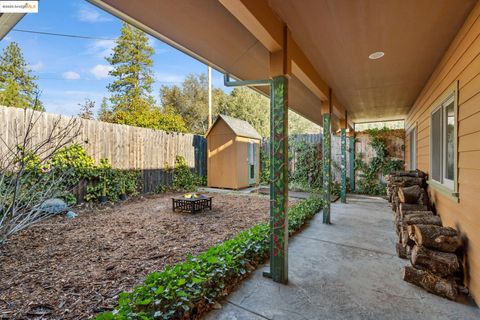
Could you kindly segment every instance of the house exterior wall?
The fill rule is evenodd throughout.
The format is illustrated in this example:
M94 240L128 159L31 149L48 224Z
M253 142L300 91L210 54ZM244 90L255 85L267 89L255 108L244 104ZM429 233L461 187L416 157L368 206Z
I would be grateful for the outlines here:
M480 303L480 208L479 204L480 182L480 2L472 11L417 99L409 113L405 123L407 132L416 125L417 131L417 154L416 159L418 169L430 172L430 115L436 101L452 86L458 87L457 140L457 155L458 199L447 195L434 186L429 185L429 193L437 211L441 217L444 225L451 226L461 231L468 240L466 255L465 282L476 301ZM406 161L409 162L410 141L406 138ZM407 163L407 169L411 164Z
M236 137L230 128L226 124L224 121L219 121L211 130L207 138L208 157L207 162L208 169L207 174L207 183L209 187L227 188L234 189L238 189L237 178L238 176L235 164L237 157L237 148L235 140Z

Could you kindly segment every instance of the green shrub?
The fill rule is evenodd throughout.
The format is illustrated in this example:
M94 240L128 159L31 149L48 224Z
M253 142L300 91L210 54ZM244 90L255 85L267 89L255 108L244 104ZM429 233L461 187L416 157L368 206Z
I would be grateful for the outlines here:
M193 172L192 171L186 162L185 158L182 156L176 156L175 161L175 165L173 171L173 176L172 189L175 191L184 192L188 192L197 191L198 187L206 184L205 177L202 177Z
M136 286L131 293L122 293L119 298L119 304L116 310L99 315L96 320L119 319L189 319L205 310L223 296L242 278L252 271L252 267L263 261L267 255L269 247L269 228L267 224L262 223L238 234L233 238L211 248L207 251L197 256L189 256L186 261L172 267L168 266L161 272L155 272L148 275L143 284ZM289 233L292 234L297 231L321 209L322 201L318 198L312 198L301 201L289 209Z

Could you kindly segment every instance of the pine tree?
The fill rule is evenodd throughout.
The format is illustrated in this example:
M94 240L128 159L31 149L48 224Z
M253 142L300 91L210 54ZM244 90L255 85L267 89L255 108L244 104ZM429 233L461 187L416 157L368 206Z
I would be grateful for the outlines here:
M148 44L148 38L144 32L126 23L123 23L120 36L117 40L112 54L106 58L113 68L109 73L116 79L107 87L112 94L110 100L114 114L118 111L125 112L134 111L138 102L142 100L150 104L154 103L151 93L154 80L152 71L153 61L151 57L154 53L154 49ZM143 101L139 104L143 105Z
M21 108L30 108L43 111L44 109L40 100L38 100L38 88L36 83L37 77L31 75L31 70L29 70L20 48L17 43L11 42L4 50L2 55L0 58L0 105Z

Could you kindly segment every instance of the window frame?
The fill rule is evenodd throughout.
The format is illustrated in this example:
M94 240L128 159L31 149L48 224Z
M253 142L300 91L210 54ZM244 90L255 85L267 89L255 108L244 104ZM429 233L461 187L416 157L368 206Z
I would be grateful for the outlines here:
M417 147L418 149L417 123L415 123L407 132L407 137L409 140L409 160L409 170L416 170L417 168ZM413 148L412 147L412 141L411 137L412 133L414 135L414 139ZM412 157L412 154L414 154L414 157Z
M459 194L458 193L458 81L455 81L432 105L430 109L429 119L430 123L430 151L429 160L430 172L433 172L433 147L432 145L433 137L432 115L440 109L441 109L441 146L441 165L440 167L441 181L433 180L431 173L429 176L429 185L458 201ZM454 128L453 132L454 136L454 179L452 180L445 178L446 174L447 166L446 164L447 150L446 132L447 122L446 112L447 108L453 101L454 117Z

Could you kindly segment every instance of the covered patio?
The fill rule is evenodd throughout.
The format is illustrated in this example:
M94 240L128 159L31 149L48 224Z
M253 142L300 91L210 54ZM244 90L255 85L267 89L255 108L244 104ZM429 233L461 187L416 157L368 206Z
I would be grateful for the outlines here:
M88 0L92 3L224 73L226 86L249 86L271 98L270 233L270 270L263 273L275 282L286 284L309 264L292 262L297 253L293 248L289 263L287 202L288 196L288 108L322 126L323 130L323 200L322 221L326 226L316 223L313 228L326 239L327 230L336 230L330 243L306 238L310 231L299 237L294 243L313 243L320 248L330 246L344 250L353 250L352 254L376 256L356 266L350 259L348 265L358 273L350 276L356 283L370 274L369 264L377 263L390 273L391 285L384 279L378 283L379 287L386 286L386 292L400 296L409 288L393 275L400 262L392 257L389 220L385 204L373 199L356 199L365 206L378 206L377 211L369 213L379 215L378 233L363 243L349 240L354 235L367 235L372 225L353 224L350 232L342 232L340 223L329 226L332 218L339 219L346 212L345 221L358 219L353 204L346 199L347 178L346 150L353 145L355 123L403 119L406 124L406 169L418 169L436 174L428 179L430 199L445 226L457 228L469 242L465 257L466 264L465 283L473 298L480 299L480 239L478 235L479 217L474 201L479 180L471 177L480 177L478 134L480 75L480 4L474 0L417 1L375 0L361 1L339 0L304 1L282 0L204 0L164 1L146 0L141 3L125 0ZM341 202L349 204L330 206L332 152L341 152ZM344 255L329 264L328 270L342 273ZM331 150L331 137L334 133L342 136L341 150ZM324 259L337 257L324 248L318 250ZM320 269L314 264L305 280L312 284L314 271ZM440 310L445 310L446 303L429 296L439 305ZM338 295L344 289L332 287L332 296ZM350 245L375 251L345 247L338 244ZM383 235L385 241L378 241L378 235ZM450 131L448 140L442 133ZM344 297L351 303L347 290ZM358 306L369 302L358 300ZM433 120L437 127L430 128ZM421 303L424 295L417 296ZM365 312L374 312L366 307Z
M99 7L224 73L226 86L249 86L271 98L271 118L270 261L266 279L260 270L225 301L223 308L208 315L208 319L309 319L316 318L479 319L478 309L436 297L402 281L398 272L406 263L395 256L392 217L386 201L375 198L346 196L347 180L346 149L355 140L354 123L403 119L408 138L405 144L407 169L419 169L434 176L428 179L430 199L444 226L456 227L468 241L465 256L465 285L476 300L480 299L480 218L477 199L480 188L480 39L480 3L475 0L367 0L363 1L343 0L192 0L170 1L88 0ZM323 211L311 225L289 244L287 203L288 197L288 108L323 127ZM331 204L331 134L341 135L341 202ZM442 132L451 130L450 139ZM452 164L448 171L445 162Z
M465 305L440 298L400 280L400 273L406 262L395 255L395 233L392 227L392 216L387 201L375 197L352 195L347 197L348 205L338 202L332 203L332 225L323 224L321 215L317 215L307 228L293 238L289 246L289 285L276 284L262 276L260 268L234 292L223 301L221 309L210 312L205 318L209 320L246 319L394 319L456 319L480 319L480 310L464 301Z

